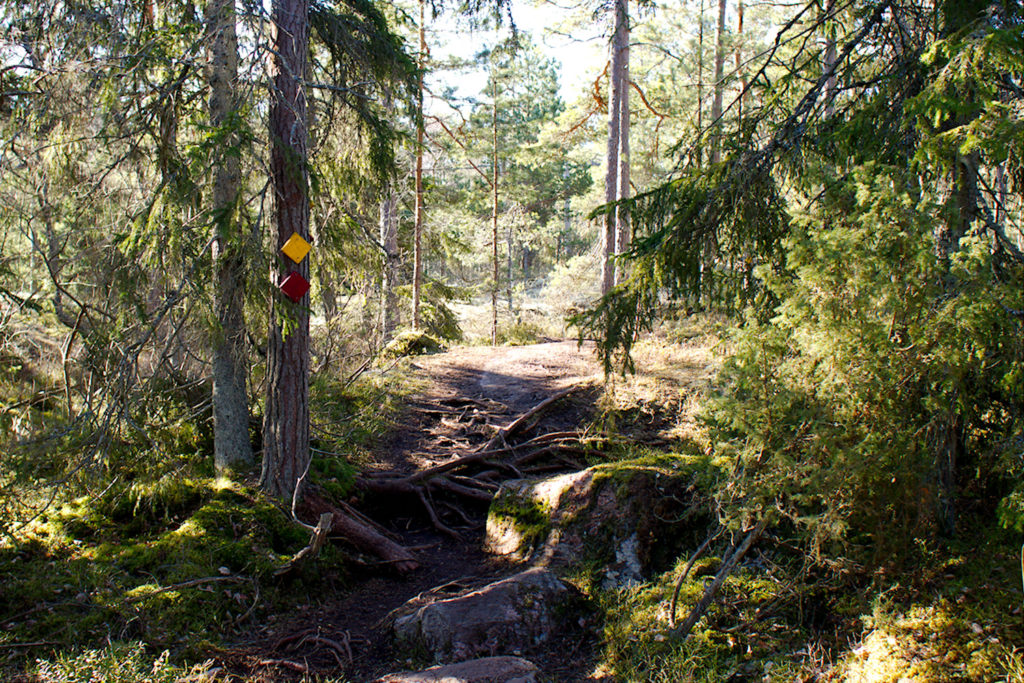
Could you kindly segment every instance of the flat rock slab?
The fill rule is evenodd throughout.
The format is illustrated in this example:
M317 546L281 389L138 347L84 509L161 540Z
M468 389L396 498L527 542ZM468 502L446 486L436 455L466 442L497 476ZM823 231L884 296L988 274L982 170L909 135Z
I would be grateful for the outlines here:
M531 662L518 657L500 656L476 659L449 665L433 667L424 671L389 674L377 680L376 683L535 683L538 668Z
M415 651L426 651L438 661L461 661L484 655L516 654L540 644L550 638L557 626L555 611L573 596L569 589L548 569L533 568L460 596L432 602L395 619L393 628L398 646Z

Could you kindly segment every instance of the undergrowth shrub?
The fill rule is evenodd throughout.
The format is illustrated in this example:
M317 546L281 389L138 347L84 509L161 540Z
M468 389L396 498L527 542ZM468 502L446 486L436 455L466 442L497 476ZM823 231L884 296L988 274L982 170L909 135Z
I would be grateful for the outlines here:
M1024 309L1020 273L999 268L987 237L969 234L946 271L936 258L932 234L940 207L918 198L897 171L873 164L859 169L846 183L832 190L827 202L804 213L786 242L787 270L760 273L781 303L774 318L764 324L751 319L734 337L735 352L722 368L722 391L710 403L705 418L719 452L736 460L736 478L723 503L736 520L753 511L776 509L797 524L816 559L839 556L840 547L854 539L873 546L877 559L900 551L910 538L936 532L947 489L941 481L944 458L956 453L956 504L978 504L991 511L1023 469L1019 436L1024 425L1024 335L1016 311Z
M524 321L517 321L499 327L497 333L497 343L501 345L520 346L534 344L543 340L545 336L544 331L538 324Z

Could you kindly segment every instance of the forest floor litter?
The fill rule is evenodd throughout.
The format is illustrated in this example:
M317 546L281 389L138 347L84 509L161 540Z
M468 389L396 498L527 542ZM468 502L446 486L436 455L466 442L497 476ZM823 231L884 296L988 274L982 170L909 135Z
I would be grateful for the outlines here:
M334 671L340 666L352 681L370 680L408 667L413 661L394 661L385 623L390 612L416 598L456 595L515 572L517 568L504 559L487 554L482 548L486 503L459 513L436 506L456 534L447 534L433 527L417 502L396 496L376 497L365 511L375 518L387 519L390 532L415 553L421 567L401 574L388 567L370 565L353 573L351 586L334 596L322 596L302 614L280 615L276 621L260 625L246 642L224 655L231 668L249 669L248 675L274 676ZM566 434L582 428L593 418L603 376L590 345L580 346L572 340L513 347L467 347L412 359L410 368L427 386L409 400L404 416L382 443L368 470L371 474L408 476L450 462L470 448L484 446L499 432L548 399L558 398L528 426L537 434ZM562 680L602 680L590 677L595 636L576 623L576 633L562 633L564 639L529 654L546 676ZM576 654L566 659L567 649Z

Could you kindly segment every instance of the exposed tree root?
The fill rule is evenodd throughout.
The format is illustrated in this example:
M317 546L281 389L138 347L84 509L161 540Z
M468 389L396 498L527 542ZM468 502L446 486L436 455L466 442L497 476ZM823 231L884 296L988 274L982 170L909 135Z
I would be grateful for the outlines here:
M517 418L506 427L500 430L481 450L486 451L496 448L512 436L523 430L530 420L558 401L582 389L585 385L578 384L570 387L546 399Z
M582 469L583 465L570 456L598 454L598 450L586 446L588 438L583 433L575 431L560 431L543 434L515 443L516 439L529 434L539 421L540 415L554 404L588 385L576 385L551 396L517 417L505 427L500 429L482 445L474 447L464 442L462 452L449 460L410 474L369 472L358 479L357 486L364 491L377 495L412 497L420 502L435 528L442 533L456 538L460 535L441 518L433 496L444 496L445 513L466 523L469 517L452 502L460 500L473 504L488 504L500 486L495 482L501 478L522 478L529 472L571 469ZM415 404L418 412L435 416L450 430L464 430L468 425L457 421L470 420L473 425L486 422L486 416L508 411L507 407L497 402L472 399L452 398L431 405ZM547 458L549 463L539 466L534 463Z

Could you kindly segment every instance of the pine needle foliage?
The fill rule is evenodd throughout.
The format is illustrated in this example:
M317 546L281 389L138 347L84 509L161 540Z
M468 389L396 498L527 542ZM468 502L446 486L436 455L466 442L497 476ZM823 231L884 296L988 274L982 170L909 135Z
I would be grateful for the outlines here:
M840 557L876 561L899 556L911 538L956 531L954 508L994 513L999 506L1003 525L1021 527L1023 496L1014 490L1024 467L1024 342L1021 173L1024 66L1020 8L1016 2L939 3L931 15L913 3L847 2L839 10L849 30L832 65L807 40L826 25L809 4L784 30L747 91L760 95L744 120L729 121L736 142L720 165L698 166L701 155L678 150L685 163L674 179L628 202L637 235L625 260L631 278L575 319L582 336L595 336L606 368L630 369L630 346L668 308L746 310L705 419L714 449L735 461L732 480L719 496L724 523L740 527L756 516L779 514L816 562L836 567ZM826 107L825 92L832 86L841 95ZM691 144L703 145L709 135L702 131Z

